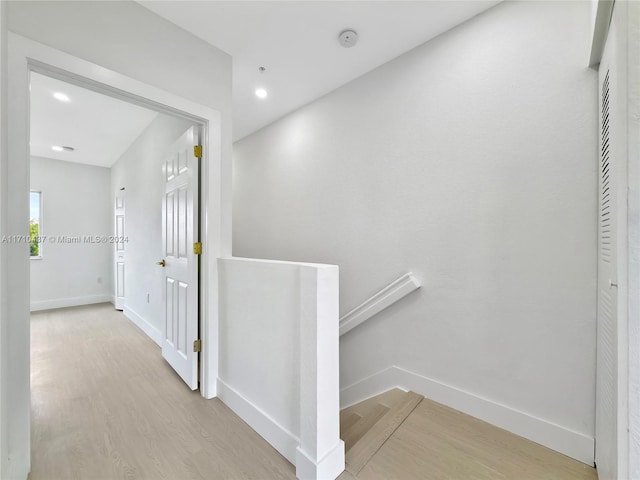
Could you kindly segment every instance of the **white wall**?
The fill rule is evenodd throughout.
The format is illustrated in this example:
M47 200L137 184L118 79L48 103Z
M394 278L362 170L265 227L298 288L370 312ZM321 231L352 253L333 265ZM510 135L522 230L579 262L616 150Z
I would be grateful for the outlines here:
M6 191L7 183L7 165L8 161L7 150L7 121L8 117L7 98L7 2L0 2L0 191ZM9 479L8 432L8 425L9 413L7 409L7 391L10 386L8 382L0 380L0 477ZM7 330L8 320L6 303L7 297L7 279L4 275L0 275L0 379L8 379L8 361L10 357L7 346ZM6 232L6 199L0 195L0 232ZM0 243L0 272L6 268L6 247Z
M46 239L42 245L42 259L33 259L30 264L31 282L31 311L111 301L111 245L107 243L66 243L58 241L60 237L71 237L98 236L107 238L113 234L110 187L110 169L38 157L31 157L31 189L42 192L41 233Z
M166 149L178 139L192 124L185 120L161 114L149 125L115 164L111 170L111 188L109 205L114 206L115 195L124 193L125 201L125 234L129 241L125 245L125 306L124 313L146 332L158 344L161 340L163 311L162 294L162 268L155 263L162 259L162 202L165 184L163 180L162 163ZM124 187L124 192L119 191Z
M78 62L73 63L77 69L104 82L111 71L220 112L222 117L222 137L212 139L222 150L221 161L215 164L221 170L215 181L216 190L208 201L223 218L210 228L213 233L223 232L215 247L216 251L228 252L231 216L229 197L230 183L231 59L228 55L159 17L132 1L112 2L11 2L7 5L9 30L107 69L94 68L90 72ZM12 460L9 473L2 478L25 478L30 466L29 411L29 262L27 245L12 245L6 248L6 263L2 265L2 282L7 282L6 323L6 348L2 353L8 369L2 380L4 389L8 387L2 420L8 422L7 441ZM0 193L5 207L0 218L1 234L27 235L29 174L27 138L28 108L27 72L25 50L26 44L15 36L10 36L8 58L9 109L6 123L8 130L7 188ZM63 57L41 48L39 52L54 63ZM208 274L215 278L215 261L207 264ZM211 284L210 296L214 298L218 290Z
M314 102L234 145L234 255L338 264L342 315L407 271L415 272L424 287L341 338L341 385L346 388L395 365L410 373L428 396L444 390L457 406L481 416L487 404L495 405L494 422L588 462L593 459L596 274L596 73L587 68L591 29L589 2L505 2L447 33ZM381 376L376 388L389 388Z

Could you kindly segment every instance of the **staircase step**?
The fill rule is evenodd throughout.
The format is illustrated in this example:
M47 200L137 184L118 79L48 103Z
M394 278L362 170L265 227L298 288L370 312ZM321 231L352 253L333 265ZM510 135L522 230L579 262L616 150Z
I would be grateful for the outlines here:
M362 417L348 429L342 432L341 437L345 444L345 452L347 452L372 428L390 409L384 405L378 404L373 407L373 408L366 416Z
M353 475L357 475L364 466L423 399L423 397L413 392L407 392L404 396L377 421L371 427L346 453L346 470Z
M365 400L342 410L341 414L355 413L362 417L363 417L370 413L376 405L383 405L390 408L403 398L407 391L395 388Z
M340 432L343 433L347 432L356 422L362 418L361 416L356 413L341 413L340 418Z

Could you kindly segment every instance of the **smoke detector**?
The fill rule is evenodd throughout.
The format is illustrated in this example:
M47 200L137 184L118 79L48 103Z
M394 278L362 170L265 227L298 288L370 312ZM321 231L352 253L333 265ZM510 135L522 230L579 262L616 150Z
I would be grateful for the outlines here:
M341 46L345 48L350 48L356 45L358 38L358 33L353 30L343 30L339 35L338 40Z

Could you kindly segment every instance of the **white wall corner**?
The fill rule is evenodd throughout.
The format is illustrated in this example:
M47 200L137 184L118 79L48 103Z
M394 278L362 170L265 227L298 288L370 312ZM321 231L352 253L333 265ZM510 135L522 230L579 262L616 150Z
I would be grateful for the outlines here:
M162 338L162 332L141 316L129 307L125 305L123 312L126 317L130 320L148 336L159 346L161 346Z
M344 388L341 391L341 407L344 408L391 389L396 388L414 391L429 399L462 412L540 444L558 452L592 466L594 465L594 438L526 413L420 375L396 366L392 366Z

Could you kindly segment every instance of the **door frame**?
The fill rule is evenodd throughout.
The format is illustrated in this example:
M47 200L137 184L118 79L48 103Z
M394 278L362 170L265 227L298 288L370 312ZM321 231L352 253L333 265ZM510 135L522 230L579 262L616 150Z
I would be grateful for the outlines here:
M124 246L124 242L116 242L111 250L113 257L111 264L113 279L112 283L113 291L112 302L116 310L124 311L124 304L126 297L124 290L121 298L119 295L120 282L119 277L119 255L122 255L122 263L126 266L126 250L123 246L122 251L118 248L120 245ZM121 236L124 236L126 225L126 213L125 188L121 187L114 195L113 210L112 221L113 219L113 231L118 240L122 240ZM118 225L119 216L123 218L123 227L122 232L119 232ZM126 271L123 266L123 276L122 280L124 283L124 275ZM121 207L119 207L119 200L122 199Z
M28 191L29 173L29 80L31 72L45 75L162 113L186 119L199 127L203 149L201 165L200 221L202 226L199 239L203 244L199 290L200 296L200 337L202 341L199 376L201 396L212 399L217 393L218 361L218 288L216 259L230 250L230 236L223 231L223 216L230 211L230 189L226 184L228 179L221 174L228 171L223 165L222 150L222 120L220 112L182 97L13 33L9 31L9 103L18 107L10 110L12 117L8 144L9 150L8 169L13 173L9 188L7 206L9 212L7 226L9 231L20 231L20 213L26 208L26 194L22 199L21 190ZM21 283L16 281L15 292L8 291L8 298L13 298L15 303L9 309L19 314L10 328L23 328L17 335L29 341L29 292L17 293ZM15 249L9 257L15 256L16 261L7 265L10 276L22 270L29 286L28 249ZM26 351L26 369L23 373L29 378L29 346ZM8 284L8 290L14 289Z

